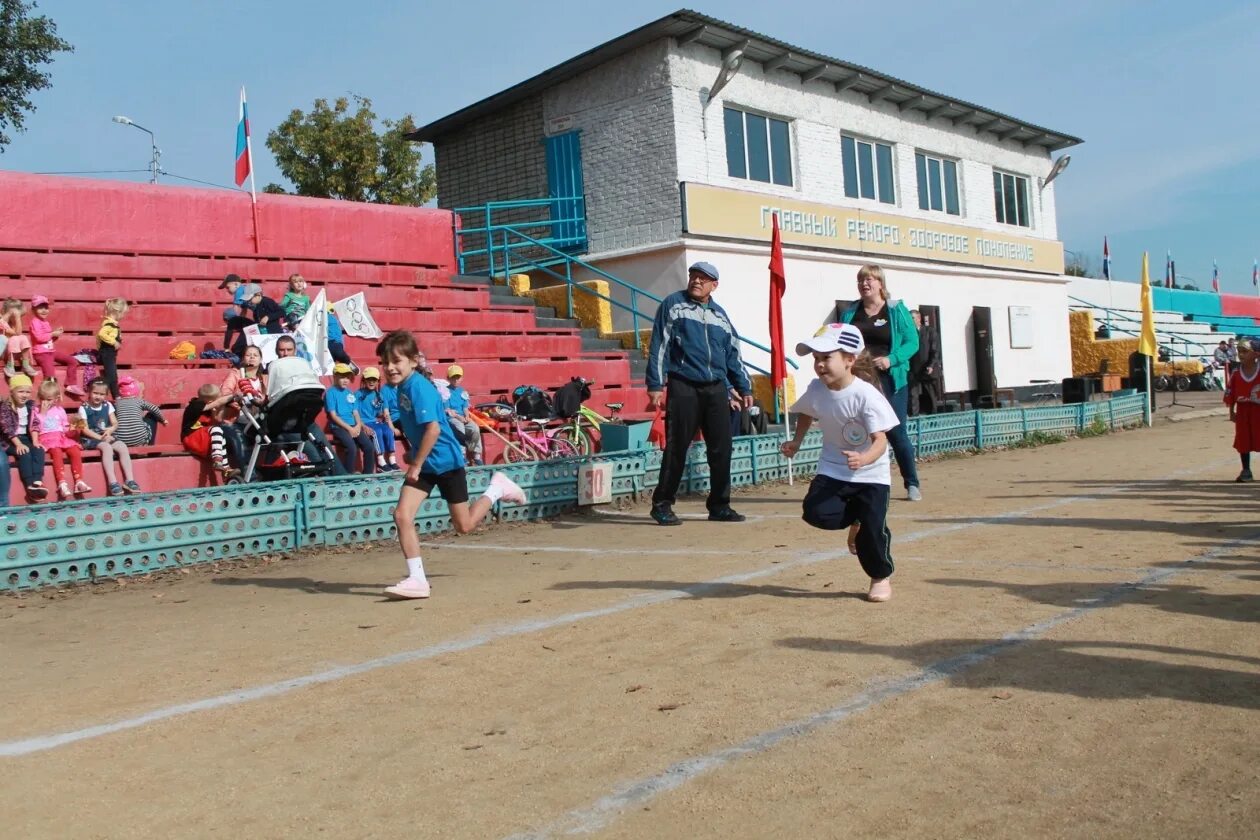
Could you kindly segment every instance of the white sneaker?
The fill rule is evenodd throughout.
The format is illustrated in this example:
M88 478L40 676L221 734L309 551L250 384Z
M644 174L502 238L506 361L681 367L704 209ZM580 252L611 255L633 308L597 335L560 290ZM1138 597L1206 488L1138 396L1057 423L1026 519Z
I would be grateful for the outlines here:
M885 602L889 601L892 595L891 583L889 578L872 579L868 593L867 600L873 602Z
M502 491L500 500L522 505L528 503L525 494L521 487L502 472L496 472L491 477L490 486L497 487Z
M384 592L387 597L400 600L423 599L430 597L430 586L427 580L423 580L412 577L407 577L394 586L387 587Z
M908 488L907 493L908 493L907 497L909 501L916 502L922 501L923 496L919 486L915 485Z

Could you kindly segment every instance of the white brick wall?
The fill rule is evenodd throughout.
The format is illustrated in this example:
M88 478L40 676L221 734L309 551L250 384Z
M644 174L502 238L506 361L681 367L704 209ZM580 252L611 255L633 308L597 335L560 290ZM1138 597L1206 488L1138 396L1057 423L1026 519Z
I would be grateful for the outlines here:
M675 98L674 115L678 137L678 179L848 207L856 207L942 222L961 224L1004 233L1050 239L1057 238L1052 184L1039 192L1038 179L1048 173L1051 159L1042 146L1025 148L1012 141L1003 142L968 127L954 127L946 120L929 120L920 112L899 112L894 103L869 103L865 96L848 90L837 94L830 82L801 82L797 75L784 71L763 72L759 64L749 61L708 107L701 109L701 90L711 85L719 70L720 54L712 48L691 44L670 52L670 76ZM724 105L786 119L791 125L794 185L787 187L728 177L723 122ZM893 145L897 185L895 206L844 196L840 136L842 131ZM960 177L964 214L960 217L918 209L915 150L922 150L962 161ZM995 221L992 181L993 168L1029 177L1032 229L1000 224Z

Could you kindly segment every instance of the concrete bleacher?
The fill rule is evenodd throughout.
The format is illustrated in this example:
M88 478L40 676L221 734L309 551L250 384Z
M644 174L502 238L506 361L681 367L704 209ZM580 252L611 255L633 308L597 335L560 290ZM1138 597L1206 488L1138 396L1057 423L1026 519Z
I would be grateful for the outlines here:
M362 291L380 328L412 330L440 376L453 361L461 364L474 402L494 401L524 383L551 390L579 374L595 381L590 405L602 410L605 402L624 402L631 411L646 399L626 353L502 288L455 275L451 215L444 211L260 195L258 241L254 240L248 198L238 193L0 173L0 281L7 296L47 295L54 300L51 321L66 330L58 346L71 352L93 346L104 299L125 296L133 305L122 325L124 341L118 367L145 384L145 398L163 408L170 425L159 427L157 445L133 451L138 481L148 490L174 489L214 480L178 445L178 426L183 407L204 382L222 382L227 363L170 361L169 352L180 341L190 341L200 350L223 346L222 310L231 300L217 285L229 271L262 283L266 294L280 300L289 274L299 272L307 278L312 299L323 288L331 301ZM361 366L375 363L373 341L347 336L346 349ZM100 496L106 487L99 466L90 466L86 478ZM20 504L23 493L14 471L12 501Z

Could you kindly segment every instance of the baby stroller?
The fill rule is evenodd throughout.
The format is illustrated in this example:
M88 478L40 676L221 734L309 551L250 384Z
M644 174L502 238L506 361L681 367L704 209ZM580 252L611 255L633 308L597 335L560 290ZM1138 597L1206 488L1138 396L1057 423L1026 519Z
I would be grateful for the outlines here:
M330 471L335 456L328 446L326 438L315 436L311 430L324 406L325 388L306 360L291 357L275 359L268 370L268 401L256 415L246 406L241 415L249 428L246 434L247 461L239 481L245 483L260 479L265 481L290 479L322 475Z

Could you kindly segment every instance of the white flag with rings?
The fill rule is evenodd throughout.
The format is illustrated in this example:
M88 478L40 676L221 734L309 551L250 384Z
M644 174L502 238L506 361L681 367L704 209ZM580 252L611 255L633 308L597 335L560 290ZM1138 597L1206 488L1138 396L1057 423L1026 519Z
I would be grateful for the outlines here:
M380 339L384 334L371 316L363 291L334 303L333 307L345 334L367 339Z

